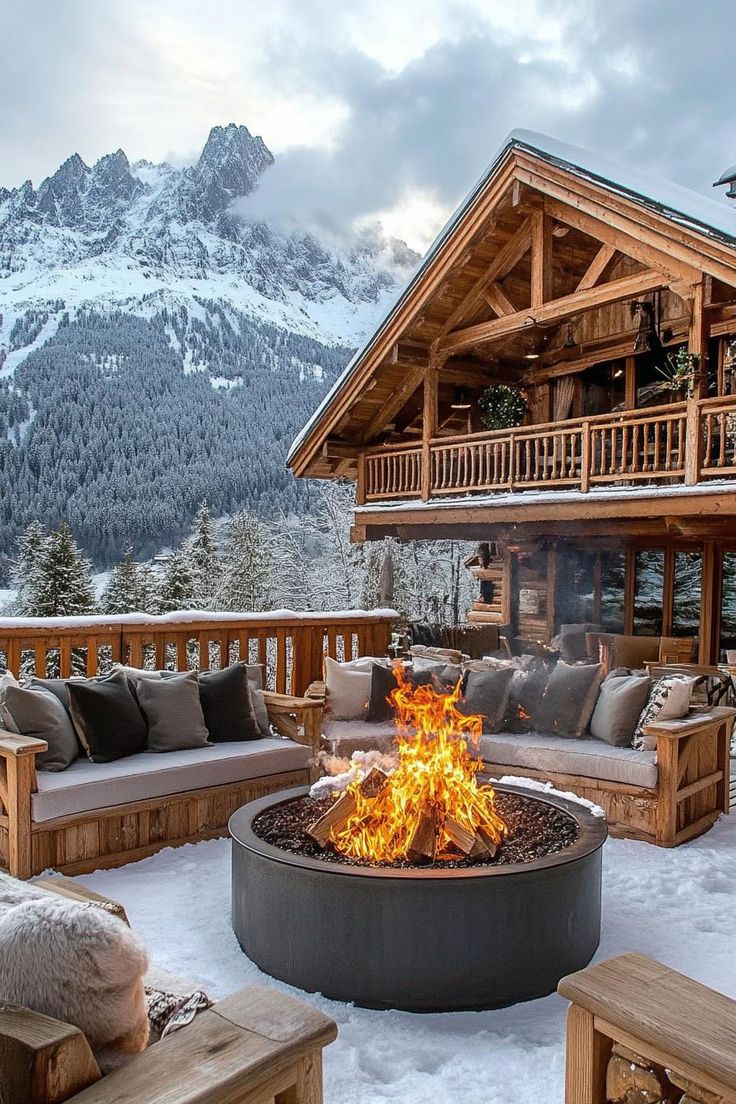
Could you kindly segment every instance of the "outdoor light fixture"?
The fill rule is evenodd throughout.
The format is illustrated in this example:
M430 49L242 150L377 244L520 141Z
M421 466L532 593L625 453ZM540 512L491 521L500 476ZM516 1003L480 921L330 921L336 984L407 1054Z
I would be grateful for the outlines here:
M621 377L624 373L624 369L619 367L618 369L613 372L613 379L616 379Z
M524 359L530 360L534 360L539 359L541 353L535 352L530 352L524 355Z
M576 342L574 338L573 327L572 322L568 322L567 329L567 333L563 348L572 348L576 347Z
M454 393L454 398L450 409L458 411L466 411L470 409L471 405L467 391L461 387L456 387Z

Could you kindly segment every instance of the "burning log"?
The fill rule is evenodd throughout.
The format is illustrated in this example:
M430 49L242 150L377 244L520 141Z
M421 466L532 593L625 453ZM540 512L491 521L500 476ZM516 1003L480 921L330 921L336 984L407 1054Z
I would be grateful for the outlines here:
M469 855L474 847L478 833L467 829L451 816L447 816L444 823L444 828L446 833L457 848L465 855Z
M477 829L474 842L472 847L468 854L469 858L473 859L494 858L497 852L498 846L491 834L482 826Z
M355 813L357 806L357 798L355 792L351 790L346 790L325 813L314 822L308 831L308 835L323 848L327 845L332 830L339 830L350 818ZM388 776L382 771L374 767L362 781L357 788L364 797L373 799L379 795L388 780Z
M411 862L434 861L437 849L438 839L438 827L434 813L422 813L410 838L407 847L407 857Z

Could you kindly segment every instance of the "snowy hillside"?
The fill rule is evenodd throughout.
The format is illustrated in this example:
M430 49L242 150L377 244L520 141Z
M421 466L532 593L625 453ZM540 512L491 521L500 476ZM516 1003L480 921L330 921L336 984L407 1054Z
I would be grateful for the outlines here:
M249 217L248 198L256 188L267 189L272 155L244 126L213 127L197 163L184 168L129 161L121 149L88 167L76 153L35 189L29 180L11 191L0 186L0 517L0 573L17 531L35 517L49 525L65 517L96 563L105 567L130 540L139 554L184 533L202 496L220 513L244 507L299 509L309 491L284 471L285 448L419 260L405 245L366 233L340 248L305 229L289 229Z

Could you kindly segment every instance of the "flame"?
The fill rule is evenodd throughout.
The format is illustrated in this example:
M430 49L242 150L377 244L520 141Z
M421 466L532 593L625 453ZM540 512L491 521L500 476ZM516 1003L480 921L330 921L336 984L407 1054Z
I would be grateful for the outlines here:
M348 787L355 800L355 810L343 824L332 829L327 841L339 852L354 859L390 863L407 857L414 836L422 821L430 816L436 827L436 859L456 859L461 853L447 828L458 826L474 838L480 829L498 846L507 834L507 827L495 810L495 794L491 785L479 783L477 775L482 768L482 759L470 756L468 740L477 746L482 732L482 716L464 714L456 708L461 696L461 682L448 694L437 693L430 684L413 688L405 679L402 664L396 664L393 670L399 686L388 696L396 711L398 765L377 793L364 793L359 780Z

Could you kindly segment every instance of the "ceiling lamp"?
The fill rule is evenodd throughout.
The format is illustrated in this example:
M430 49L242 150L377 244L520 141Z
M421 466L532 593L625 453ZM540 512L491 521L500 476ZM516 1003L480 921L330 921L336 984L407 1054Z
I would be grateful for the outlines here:
M453 401L451 404L451 409L457 411L466 411L472 408L470 403L467 389L460 387L455 388Z

